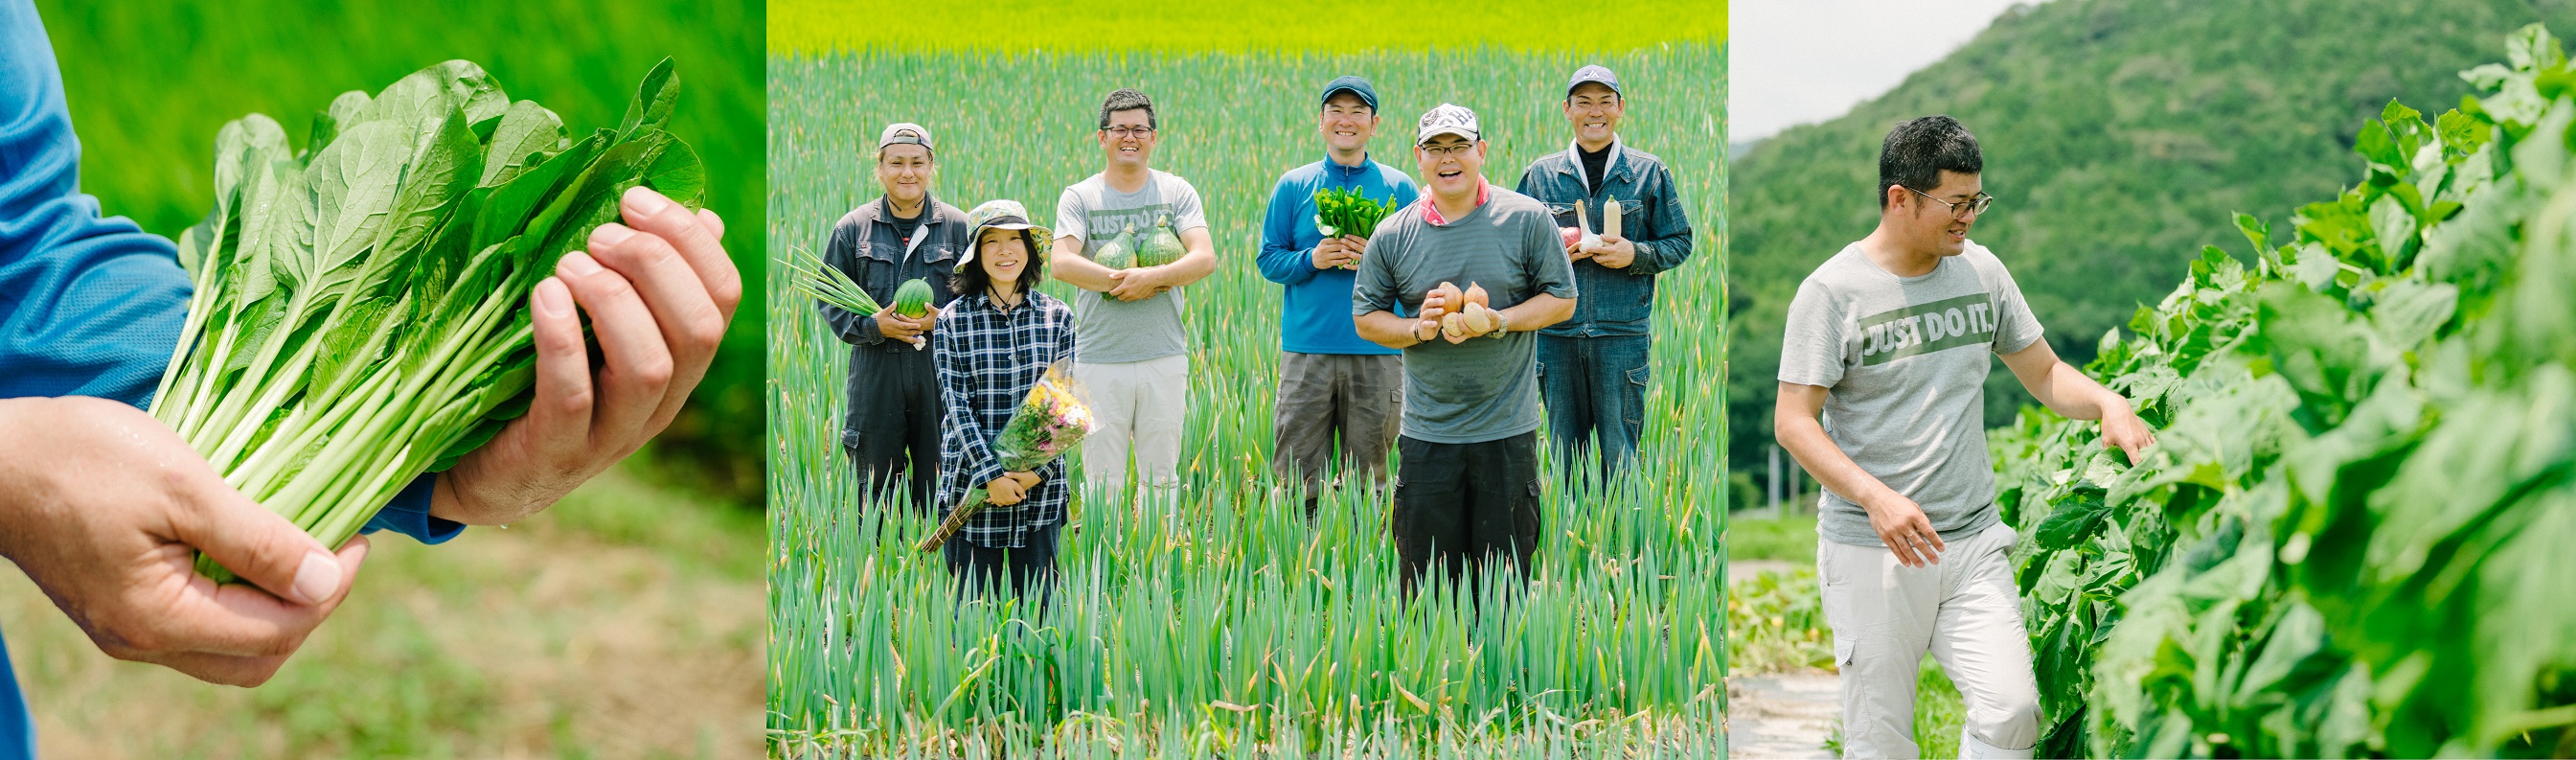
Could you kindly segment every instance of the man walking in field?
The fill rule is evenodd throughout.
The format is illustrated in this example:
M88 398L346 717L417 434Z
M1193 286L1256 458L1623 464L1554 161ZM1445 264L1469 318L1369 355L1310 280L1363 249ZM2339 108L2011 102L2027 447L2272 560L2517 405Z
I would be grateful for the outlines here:
M1502 555L1525 576L1541 529L1534 434L1541 421L1533 331L1561 322L1576 309L1577 287L1554 222L1537 200L1487 183L1481 171L1488 152L1473 111L1445 103L1421 117L1414 158L1430 194L1384 218L1363 253L1350 305L1360 337L1404 352L1405 389L1392 531L1409 595L1433 564L1444 566L1452 580L1473 573L1488 555ZM1491 303L1473 306L1472 294L1483 294Z
M2057 358L2011 277L1994 253L1966 239L1968 229L1993 200L1981 191L1981 154L1973 136L1955 119L1937 115L1901 123L1885 138L1880 159L1880 225L1824 263L1803 282L1787 313L1775 422L1778 442L1822 483L1817 562L1841 676L1846 757L1911 758L1920 750L1911 738L1918 664L1928 649L1958 687L1966 705L1961 754L1973 758L2029 758L2039 736L2037 692L2018 595L2006 554L2017 536L2000 521L1982 424L1982 387L1992 351L2039 402L2068 418L2101 420L2103 440L2135 459L2154 439L2126 401Z
M1596 437L1603 482L1632 466L1643 428L1645 395L1650 373L1651 321L1656 275L1680 266L1692 254L1692 232L1676 184L1658 157L1625 144L1616 132L1628 102L1614 73L1603 67L1590 64L1573 73L1562 108L1575 136L1566 151L1537 158L1522 174L1517 190L1544 203L1562 228L1587 227L1598 234L1598 242L1567 246L1578 288L1586 295L1571 319L1543 330L1538 339L1538 364L1550 434L1569 482L1578 474L1586 451ZM1618 208L1619 230L1605 226L1612 207Z
M1380 124L1377 95L1368 80L1344 75L1325 84L1316 121L1326 149L1326 158L1286 172L1269 197L1258 264L1263 277L1285 286L1279 387L1275 408L1273 466L1282 482L1300 482L1308 517L1316 513L1323 476L1338 440L1343 471L1357 470L1374 482L1384 477L1386 459L1397 433L1402 396L1403 361L1401 351L1362 340L1348 312L1358 263L1369 239L1349 232L1327 238L1318 227L1317 193L1326 189L1349 190L1393 208L1416 202L1419 194L1412 179L1393 167L1371 160L1366 148Z
M1076 362L1077 379L1087 387L1099 427L1082 445L1087 480L1098 490L1112 493L1126 485L1130 466L1165 509L1172 509L1178 486L1177 470L1187 399L1187 337L1183 321L1184 288L1214 272L1216 261L1199 195L1192 185L1178 176L1149 167L1159 124L1149 97L1131 88L1110 92L1100 108L1096 138L1105 156L1105 170L1063 190L1055 219L1058 239L1049 263L1054 277L1084 290L1075 298L1076 332L1082 336ZM1154 266L1106 266L1093 260L1101 248L1132 231L1131 254L1160 223L1166 221L1186 252L1175 261Z

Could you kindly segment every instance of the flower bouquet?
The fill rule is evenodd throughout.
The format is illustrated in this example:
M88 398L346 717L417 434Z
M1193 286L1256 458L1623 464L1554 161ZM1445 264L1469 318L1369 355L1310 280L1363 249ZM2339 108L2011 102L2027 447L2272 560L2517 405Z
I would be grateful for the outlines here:
M1079 385L1074 381L1069 360L1055 362L1034 386L992 443L992 450L1006 472L1030 472L1065 455L1097 426ZM951 511L934 532L915 546L921 552L937 550L988 504L986 489L978 485L970 490L957 508Z

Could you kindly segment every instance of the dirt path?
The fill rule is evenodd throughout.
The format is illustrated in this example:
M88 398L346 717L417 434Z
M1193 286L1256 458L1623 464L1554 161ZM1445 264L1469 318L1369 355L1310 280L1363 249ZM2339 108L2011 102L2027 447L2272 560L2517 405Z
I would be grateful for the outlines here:
M1839 677L1837 673L1814 671L1736 675L1728 677L1728 754L1734 758L1825 759L1837 757L1823 746L1839 712ZM1788 561L1730 561L1729 578L1738 581L1769 572L1785 572L1796 566Z

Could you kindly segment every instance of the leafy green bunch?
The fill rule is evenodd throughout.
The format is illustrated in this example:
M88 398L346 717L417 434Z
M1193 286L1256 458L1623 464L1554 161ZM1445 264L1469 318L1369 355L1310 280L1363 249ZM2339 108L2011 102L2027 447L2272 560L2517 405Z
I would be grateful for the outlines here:
M1319 232L1327 236L1352 235L1364 238L1371 236L1377 223L1394 210L1396 205L1392 195L1384 205L1366 197L1356 188L1324 188L1315 194L1318 209L1317 220Z
M528 297L565 251L581 247L594 226L616 220L624 191L646 185L693 209L703 204L704 171L694 151L665 131L679 85L667 58L647 75L620 125L571 141L559 116L531 101L512 101L478 65L452 60L410 74L377 94L345 92L314 118L310 140L295 150L276 121L256 113L226 124L216 136L215 205L203 222L182 234L178 249L194 285L178 347L155 395L152 413L188 441L233 486L334 547L352 537L388 500L425 472L443 470L492 437L528 406L536 361ZM199 569L221 580L231 575L201 557Z
M2576 748L2576 611L2558 588L2576 569L2576 430L2567 423L2576 394L2576 234L2576 74L2555 39L2536 24L2508 38L2509 65L2483 65L2462 75L2486 93L2431 121L2394 102L2355 140L2367 177L2334 199L2298 209L2290 242L2271 247L2269 225L2240 214L2236 220L2257 254L2250 267L2211 246L2172 295L2105 337L2091 370L2162 430L2159 445L2134 469L2100 447L2096 425L2025 416L1995 442L2005 516L2030 537L2015 551L2047 721L2041 754L2053 756L2569 756Z

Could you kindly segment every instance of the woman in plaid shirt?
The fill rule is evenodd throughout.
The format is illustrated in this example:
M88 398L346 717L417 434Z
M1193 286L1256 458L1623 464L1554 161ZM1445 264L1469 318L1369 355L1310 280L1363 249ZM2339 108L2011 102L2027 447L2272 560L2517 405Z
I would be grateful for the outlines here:
M945 416L941 448L942 502L953 509L975 488L987 488L989 506L974 515L943 549L951 571L968 587L989 587L1007 578L1013 594L1025 594L1034 585L1042 591L1053 576L1058 533L1065 519L1069 493L1061 458L1028 472L1005 472L992 450L992 441L1052 363L1074 357L1073 312L1062 302L1028 287L1042 281L1043 266L1054 236L1050 230L1031 224L1020 203L997 199L978 206L969 215L971 244L951 281L957 298L941 310L933 336L934 362Z

